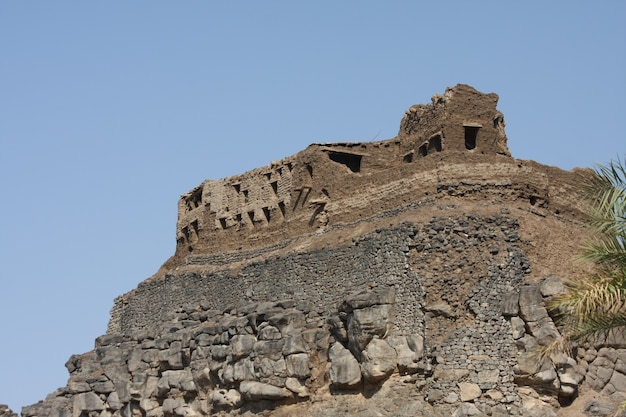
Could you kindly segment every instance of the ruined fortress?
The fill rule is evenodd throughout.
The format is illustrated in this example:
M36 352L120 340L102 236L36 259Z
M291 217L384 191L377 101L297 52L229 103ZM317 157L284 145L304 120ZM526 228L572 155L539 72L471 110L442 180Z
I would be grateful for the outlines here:
M569 172L513 158L508 150L504 116L496 109L498 95L480 93L468 85L457 85L406 111L396 138L375 142L314 144L294 155L235 177L205 181L179 199L175 254L154 275L114 301L107 333L96 340L93 351L71 357L66 365L70 374L69 383L40 402L22 410L23 417L198 416L534 416L597 415L594 410L615 410L626 389L626 345L582 346L570 353L539 360L536 350L562 337L545 304L549 298L564 291L563 280L581 273L581 266L572 262L585 231L577 185L584 170Z

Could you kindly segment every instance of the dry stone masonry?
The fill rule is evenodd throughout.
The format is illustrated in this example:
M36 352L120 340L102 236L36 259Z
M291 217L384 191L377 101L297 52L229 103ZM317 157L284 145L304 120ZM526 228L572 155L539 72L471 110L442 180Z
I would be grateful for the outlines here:
M379 142L315 144L295 155L236 177L205 182L180 198L175 253L156 274L114 301L107 333L96 340L95 350L71 357L66 364L70 376L67 384L41 401L22 410L22 416L82 417L239 416L501 416L614 415L626 392L626 343L617 340L605 345L587 346L539 360L539 349L562 337L546 301L565 290L563 278L580 272L571 261L584 230L575 186L584 172L567 172L512 158L507 148L503 114L496 110L498 95L481 93L468 86L459 85L433 97L430 104L413 106L405 113L397 138ZM0 406L0 415L12 416L11 411Z

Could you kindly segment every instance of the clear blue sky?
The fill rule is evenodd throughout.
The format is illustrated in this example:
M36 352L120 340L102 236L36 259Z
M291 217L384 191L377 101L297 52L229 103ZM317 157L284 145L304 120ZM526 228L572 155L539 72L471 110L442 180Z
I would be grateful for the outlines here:
M2 264L0 287L0 403L7 403L15 410L41 399L68 380L64 364L71 354L91 350L95 338L104 333L113 299L149 276L174 252L177 197L208 178L216 179L250 170L302 150L312 142L384 139L396 136L403 111L458 83L467 83L484 92L498 92L513 156L567 169L606 161L626 152L626 1L431 2L401 1L232 2L170 1L4 1L0 2L0 260Z

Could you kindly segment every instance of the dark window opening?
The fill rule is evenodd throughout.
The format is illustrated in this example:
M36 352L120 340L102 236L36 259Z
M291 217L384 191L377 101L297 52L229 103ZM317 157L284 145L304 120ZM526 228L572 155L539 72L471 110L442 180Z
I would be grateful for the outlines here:
M426 143L424 143L418 148L418 152L420 156L424 157L427 156L428 152L428 148Z
M472 150L476 148L478 132L480 128L481 127L473 126L464 126L465 130L465 146L467 150Z
M236 222L240 224L242 221L242 216L241 214L237 214L235 217Z
M248 190L244 190L243 192L244 198L244 200L247 204L248 200Z
M220 218L219 220L221 228L226 230L227 226L226 218Z
M247 213L249 218L252 225L254 225L254 219L255 215L254 211L250 211Z
M279 176L282 176L282 168L278 168L277 171Z
M264 174L269 182L270 178L271 180L271 173L266 173Z
M537 198L534 196L532 196L529 198L530 204L534 206L537 202Z
M278 203L279 208L283 217L285 217L286 212L286 208L284 202L282 202L282 201Z
M199 230L198 221L196 220L192 222L191 221L191 226L196 236L198 236Z
M233 184L233 186L236 192L239 193L240 191L240 184Z
M306 168L310 177L312 178L313 176L313 168L310 164L306 164Z
M193 191L191 195L185 199L187 210L190 211L200 206L202 201L202 188L201 188L194 191Z
M434 150L437 152L441 152L442 150L442 140L441 135L436 135L432 137L431 137L428 142L428 151Z
M263 207L262 209L267 222L269 223L270 222L270 218L271 216L270 211L268 207Z
M272 182L271 181L271 186L273 191L277 196L278 194L278 182L276 181Z
M293 168L293 165L290 161L288 164L287 162L287 166L290 172L291 172Z
M189 238L189 231L188 227L184 227L182 230L183 236L184 234L185 240L187 240L188 242Z
M334 152L330 151L332 152L328 152L329 158L333 161L342 164L346 166L353 172L360 172L362 156L354 154L339 152Z
M403 158L403 162L407 163L411 163L413 160L414 153L412 152L408 152L410 153L405 154Z

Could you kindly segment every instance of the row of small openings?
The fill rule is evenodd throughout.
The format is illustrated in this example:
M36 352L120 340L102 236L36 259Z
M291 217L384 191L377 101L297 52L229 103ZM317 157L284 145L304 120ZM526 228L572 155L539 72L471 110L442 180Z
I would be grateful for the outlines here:
M187 211L190 211L200 206L202 202L202 189L201 187L196 190L192 191L191 195L186 198L185 201L187 209Z
M271 219L271 211L269 207L263 207L262 209L266 222L269 223ZM286 207L284 202L280 201L278 204L278 207L281 213L283 218L285 217L286 213ZM250 224L254 225L255 217L255 211L248 211L247 215L250 221ZM219 218L220 227L223 229L227 229L228 225L227 224L227 218ZM242 214L236 214L235 219L236 223L240 223L244 220Z
M441 132L437 134L433 135L430 139L426 141L419 147L417 152L420 156L424 157L433 151L441 152L443 148ZM415 153L412 149L411 151L403 156L403 162L408 163L413 162Z
M443 148L442 145L442 134L436 134L430 138L427 142L423 143L418 149L418 153L422 156L426 156L433 151L437 152L441 152Z
M197 238L199 234L199 227L198 222L199 221L195 220L190 223L190 225L182 228L182 232L186 241L189 242L191 237L190 231L189 227L191 227L191 229L194 233L195 237Z
M241 190L241 185L238 183L234 184L231 184L237 193L238 194L243 194L244 197L244 201L246 204L249 200L249 191L247 190ZM271 187L275 195L278 196L278 181L274 181L270 182ZM266 176L268 175L267 173Z

